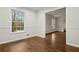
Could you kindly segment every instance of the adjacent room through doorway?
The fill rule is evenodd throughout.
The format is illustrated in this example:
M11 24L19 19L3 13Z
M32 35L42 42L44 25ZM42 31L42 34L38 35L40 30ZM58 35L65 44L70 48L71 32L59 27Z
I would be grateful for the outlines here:
M53 48L54 51L65 51L66 43L66 8L62 8L57 10L51 11L46 13L46 41L48 45L51 49L51 52Z

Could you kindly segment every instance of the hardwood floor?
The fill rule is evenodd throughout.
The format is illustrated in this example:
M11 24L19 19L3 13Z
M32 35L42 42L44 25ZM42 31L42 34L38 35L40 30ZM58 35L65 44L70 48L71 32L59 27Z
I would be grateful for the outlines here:
M62 52L79 52L79 48L67 45L66 44L66 33L64 32L53 32L55 33L50 33L46 35L46 38L47 42L46 40L48 47L49 45L49 51L53 51L51 50Z
M66 37L65 32L53 32L55 33L50 33L46 35L46 41L49 48L52 48L48 50L51 51L52 51L52 49L55 51L65 51L66 43L66 39L65 35Z
M29 38L18 41L4 44L0 45L2 46L2 49L0 50L5 51L10 52L8 51L15 52L21 52L19 51L23 52L27 51L28 52L41 52L39 51L43 52L41 51L46 51L46 48L44 39L39 37L31 37L33 38Z
M67 45L66 48L66 52L79 52L79 48Z
M0 51L3 52L78 52L79 50L79 48L74 47L67 45L66 44L66 37L64 36L66 36L65 32L56 32L52 33L48 34L47 33L46 38L37 37L36 35L36 37L32 37L30 38L24 39L17 41L4 44L1 44L0 47Z

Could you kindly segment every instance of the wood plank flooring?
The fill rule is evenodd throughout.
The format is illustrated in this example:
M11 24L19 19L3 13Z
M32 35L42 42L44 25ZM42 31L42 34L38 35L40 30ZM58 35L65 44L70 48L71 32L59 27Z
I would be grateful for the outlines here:
M79 52L79 48L74 47L67 45L66 44L66 36L65 32L56 32L52 33L48 34L47 33L46 38L37 37L37 36L25 39L24 39L17 41L3 44L0 45L0 51L3 52Z
M49 48L50 48L49 51L52 51L52 49L55 51L65 51L66 45L66 39L65 35L66 37L65 32L53 32L55 33L50 33L46 35L46 41Z
M39 37L31 37L33 38L29 38L18 41L4 44L0 45L2 46L2 49L1 50L5 52L7 51L7 52L11 51L9 52L26 52L24 51L29 52L41 52L39 51L43 52L41 51L46 51L45 44L45 43L44 39L43 39Z
M66 33L64 32L53 32L55 33L50 33L46 35L46 43L47 41L46 45L47 44L49 48L49 51L53 51L53 50L57 52L79 52L79 48L67 45L66 44Z

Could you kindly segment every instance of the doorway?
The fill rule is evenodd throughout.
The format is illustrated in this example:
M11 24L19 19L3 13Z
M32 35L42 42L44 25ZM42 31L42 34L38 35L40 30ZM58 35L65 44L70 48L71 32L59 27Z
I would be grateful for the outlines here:
M46 42L48 46L50 51L65 51L66 43L66 8L60 8L62 9L58 9L53 11L47 12L45 16L46 16Z

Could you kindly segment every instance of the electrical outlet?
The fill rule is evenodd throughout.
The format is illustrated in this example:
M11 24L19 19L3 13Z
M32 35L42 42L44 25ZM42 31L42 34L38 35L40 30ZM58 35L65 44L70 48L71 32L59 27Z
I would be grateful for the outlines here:
M29 36L29 34L25 34L28 36Z

